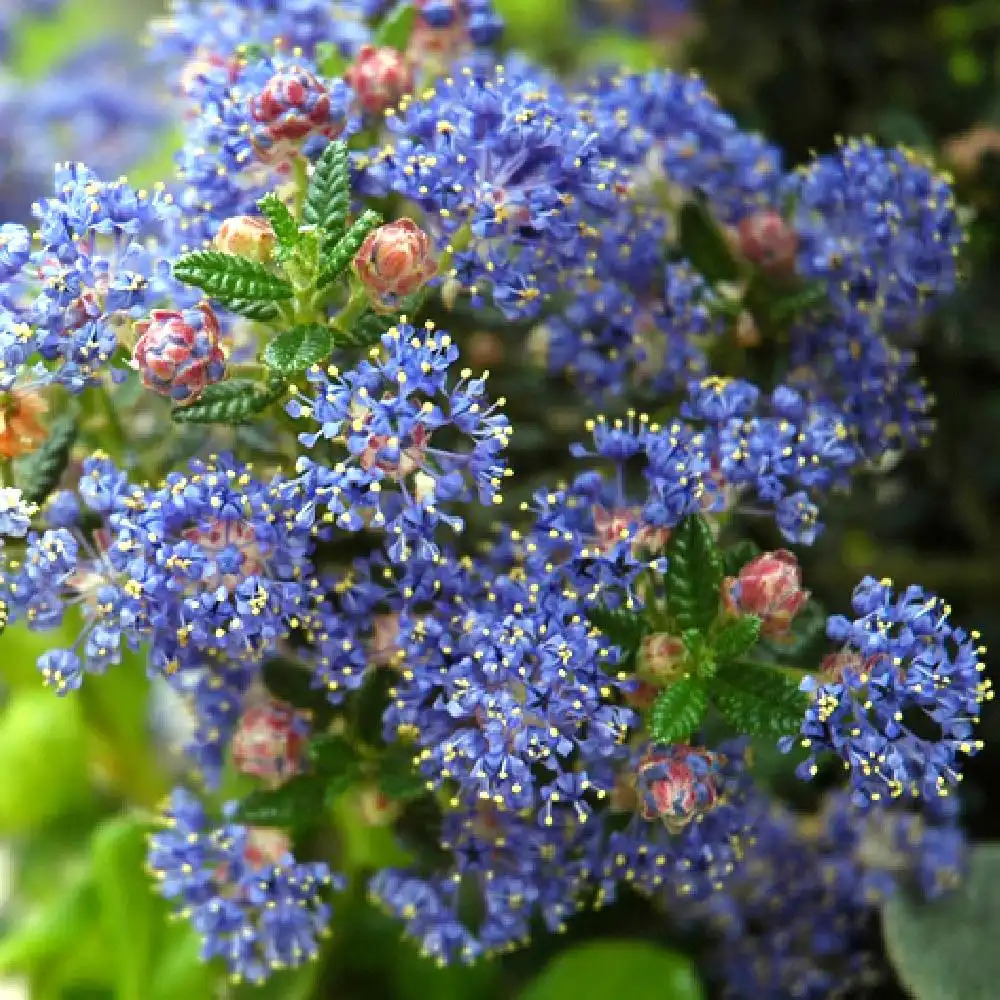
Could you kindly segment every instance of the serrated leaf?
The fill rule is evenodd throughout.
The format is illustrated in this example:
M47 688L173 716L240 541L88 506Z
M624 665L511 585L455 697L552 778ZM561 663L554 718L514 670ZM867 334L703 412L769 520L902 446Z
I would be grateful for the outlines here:
M761 553L760 546L748 539L743 539L725 548L722 552L723 567L725 576L735 577L744 566Z
M680 630L695 629L705 631L718 614L723 573L722 559L708 523L700 514L687 516L672 532L666 551L668 563L666 582L668 603L666 608Z
M294 295L294 289L290 282L268 270L261 264L238 256L214 250L202 250L187 255L179 259L173 266L174 277L181 282L199 287L211 297L230 302L243 300L252 301L275 302L292 299Z
M350 206L350 180L349 159L346 145L340 141L333 141L327 145L314 167L303 208L303 219L306 223L317 227L333 242L344 234Z
M650 721L651 736L658 742L673 743L685 741L700 724L708 704L708 694L703 684L692 678L685 678L660 693L653 706Z
M325 775L305 774L294 777L276 789L260 790L253 792L239 803L235 816L236 822L257 826L297 829L311 825L319 820L327 779Z
M1000 950L995 947L996 930L1000 923L1000 843L983 843L973 847L966 876L958 892L937 900L927 902L909 891L898 891L888 899L883 909L883 932L888 955L900 979L916 1000L993 1000L997 995L997 984L1000 980Z
M762 622L757 615L746 615L728 621L717 630L711 640L717 657L721 661L730 660L743 655L753 648L760 638Z
M328 327L318 324L313 324L294 327L282 333L268 344L264 353L264 361L270 367L284 374L291 375L305 370L328 357L333 349L333 333Z
M344 736L337 734L322 734L311 740L307 749L307 756L317 772L325 774L336 774L357 766L358 758L355 748Z
M297 224L292 214L283 201L274 192L268 192L258 203L258 207L270 223L280 247L289 250L296 246L299 236Z
M343 76L350 63L335 44L330 42L320 42L314 48L314 60L321 75L328 78L338 78Z
M332 283L349 267L369 232L381 224L383 220L379 213L367 209L328 250L324 248L320 264L320 274L317 284L321 288Z
M696 201L689 201L682 208L679 215L679 242L681 251L701 275L710 283L735 280L740 272L735 258L719 227L703 205Z
M807 706L807 696L798 688L798 682L768 666L743 663L725 665L720 668L712 684L711 693L713 701L731 725L743 734L776 737L793 734L799 731Z
M31 503L41 504L57 486L69 462L71 452L77 436L77 422L74 414L67 413L54 420L50 427L48 436L40 448L18 464L18 481L25 499Z
M378 47L389 47L401 51L406 51L415 23L416 11L412 3L400 3L383 20L375 36L374 44Z
M279 308L274 302L243 299L226 298L215 296L214 300L228 311L258 322L270 322L277 318L280 312Z
M634 668L637 654L644 637L649 631L649 627L638 611L595 607L587 610L587 616L593 625L598 628L607 639L622 650L622 659L618 667L626 670Z
M196 402L184 407L176 407L172 412L172 418L178 423L216 423L239 424L265 409L283 396L288 385L281 376L273 375L266 386L247 379L232 379L208 386Z

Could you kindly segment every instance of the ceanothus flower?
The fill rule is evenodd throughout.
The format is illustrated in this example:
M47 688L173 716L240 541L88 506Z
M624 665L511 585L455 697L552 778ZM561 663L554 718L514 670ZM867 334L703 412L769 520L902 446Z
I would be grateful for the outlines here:
M867 577L855 588L852 603L857 619L832 615L826 628L829 638L842 644L839 651L825 660L819 673L802 682L811 699L798 738L810 753L797 772L807 780L818 772L817 757L829 751L841 758L848 773L853 801L862 808L907 795L929 801L951 792L961 778L959 757L976 753L983 744L971 735L982 703L994 696L989 681L984 677L977 638L949 622L950 609L940 598L914 585L897 595L889 582ZM796 738L785 737L781 747L791 749Z
M82 164L62 164L55 168L55 196L45 198L33 207L37 220L36 249L27 257L9 247L20 244L19 227L4 227L9 238L6 262L19 265L17 272L8 274L10 294L7 306L0 313L0 390L58 383L76 393L87 387L109 366L118 347L120 330L144 313L155 288L156 261L150 243L161 222L174 211L170 196L158 189L151 195L134 189L122 180L105 183Z
M449 377L459 351L448 333L428 322L421 331L402 320L383 335L380 346L352 370L313 367L306 374L313 392L300 394L285 406L291 417L315 422L319 429L301 433L298 440L309 450L325 440L337 446L337 463L329 469L304 458L299 460L300 482L313 510L323 504L335 525L355 532L363 527L386 528L392 537L394 558L405 558L412 544L430 544L431 529L440 520L460 529L462 520L441 508L476 496L481 504L496 505L506 472L503 456L511 432L509 422L499 408L505 400L490 404L486 397L486 375L475 379L469 369L462 369L456 382Z
M202 959L222 958L234 980L262 984L275 970L298 967L317 957L332 911L326 898L330 890L343 888L343 879L332 874L324 862L296 862L288 835L279 830L249 827L233 821L237 803L226 803L224 824L212 826L201 803L184 789L175 789L163 816L164 828L149 836L147 865L156 880L158 893L172 903L177 913L192 924L201 939Z
M465 66L460 73L437 82L433 88L403 99L397 113L386 116L394 141L357 159L362 192L377 194L397 193L420 210L423 224L442 251L454 250L451 275L442 273L448 295L467 290L476 302L489 290L498 306L511 318L536 314L543 299L577 275L592 273L591 255L599 235L600 220L610 214L618 199L615 164L600 155L595 133L555 83L542 76L508 75L501 66L489 75L478 75Z

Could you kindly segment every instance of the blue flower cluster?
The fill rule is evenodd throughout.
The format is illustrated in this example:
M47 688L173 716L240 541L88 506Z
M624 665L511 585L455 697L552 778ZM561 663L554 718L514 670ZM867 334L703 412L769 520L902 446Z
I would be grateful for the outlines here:
M226 805L227 820L220 826L212 826L200 801L180 788L174 792L164 815L164 829L151 836L147 863L161 895L172 902L178 914L191 921L202 935L202 958L222 958L235 982L262 983L275 969L294 968L316 957L330 918L329 891L343 885L324 863L299 863L291 856L288 837L279 831L249 827L233 821L236 802Z
M798 817L783 809L761 803L753 841L748 845L745 862L725 888L702 907L704 925L717 936L705 963L720 987L720 995L735 1000L784 1000L790 996L819 1000L880 984L887 971L871 949L871 925L881 902L894 891L896 878L915 876L929 899L958 884L964 865L964 843L953 813L929 816L883 809L864 820L844 796L835 796L821 816Z
M5 283L5 299L0 316L0 390L58 384L79 393L108 367L119 347L119 334L150 307L157 278L155 246L150 239L173 209L171 197L158 188L153 194L135 190L122 180L104 182L82 164L62 164L55 169L55 194L35 204L36 228L34 239L25 227L13 224L0 226L0 273Z
M801 730L801 743L810 750L799 771L805 779L817 774L817 756L827 750L838 755L851 775L852 800L861 807L904 796L932 799L952 792L960 778L959 757L976 753L983 743L971 735L983 702L994 697L989 680L985 678L978 637L950 624L948 607L940 598L913 585L898 595L889 582L866 577L856 588L851 602L857 618L830 617L826 631L830 639L841 644L839 652L826 659L821 672L803 683L812 700ZM787 750L794 744L791 736L783 742Z

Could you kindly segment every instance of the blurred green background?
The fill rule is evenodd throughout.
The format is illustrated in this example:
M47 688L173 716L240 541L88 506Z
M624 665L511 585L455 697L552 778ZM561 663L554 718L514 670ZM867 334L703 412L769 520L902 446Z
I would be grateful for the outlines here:
M859 483L851 496L831 506L826 534L801 556L808 585L830 609L844 610L853 584L866 572L926 586L949 597L957 621L982 630L988 646L1000 649L1000 281L1000 0L939 3L922 0L701 0L683 30L636 38L612 23L580 34L580 10L569 0L501 0L512 42L562 66L613 58L636 66L697 66L729 110L785 148L790 163L831 147L837 134L863 133L924 149L952 167L971 222L965 286L925 330L922 354L925 375L938 400L938 431L928 450L907 457L883 476ZM0 1000L197 1000L255 992L227 986L197 961L193 937L181 926L170 926L142 871L143 810L153 809L171 781L170 762L157 753L149 733L154 710L140 663L128 664L69 700L41 690L33 659L49 641L12 627L0 640ZM322 965L275 980L261 996L292 1000L309 997L384 997L394 1000L595 997L627 992L632 1000L688 1000L702 995L683 950L690 943L669 938L665 919L637 898L574 922L568 938L585 948L565 958L570 941L540 933L529 949L472 970L436 971L399 938L398 928L367 906L357 889L339 900L334 941ZM71 0L50 22L17 26L3 69L15 78L41 80L80 44L116 33L134 34L158 5L147 0ZM964 787L967 825L976 838L1000 838L1000 811L990 807L1000 776L1000 706L983 721L988 750L972 762ZM343 833L355 875L392 857L388 835L345 813ZM169 173L171 141L166 137L138 159L131 174L142 184ZM66 154L86 160L87 149L70 149Z

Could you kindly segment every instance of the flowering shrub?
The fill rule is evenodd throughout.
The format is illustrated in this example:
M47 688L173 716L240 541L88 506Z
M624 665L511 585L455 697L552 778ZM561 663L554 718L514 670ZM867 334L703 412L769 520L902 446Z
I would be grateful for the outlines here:
M897 865L933 896L955 883L964 860L953 796L967 758L983 747L975 725L990 692L977 636L952 623L946 602L916 585L863 578L850 598L855 618L823 614L788 546L810 546L823 529L824 509L888 453L918 447L932 431L932 398L916 373L920 322L955 288L963 235L948 179L920 155L854 138L798 167L723 111L698 77L665 70L562 77L516 53L497 58L500 23L488 0L404 3L179 3L153 34L183 132L176 177L145 191L74 162L56 166L52 193L34 204L34 223L0 228L0 606L3 622L50 634L36 666L54 694L73 699L140 665L186 723L176 787L148 839L147 866L158 891L198 934L202 958L253 984L318 957L352 878L439 964L469 963L523 945L534 927L562 930L575 912L637 890L717 942L715 969L731 996L827 996L865 978L858 933L893 880L861 850L869 828L899 840ZM570 384L585 415L564 458L573 472L524 493L518 481L518 397L547 410L537 385ZM801 829L756 779L751 743L804 752L799 777L842 776L817 829ZM418 812L425 842L366 873L323 835L345 803L360 801L372 827L400 834ZM761 919L768 901L789 908L788 924L829 930L822 959L803 965L784 926ZM486 345L515 366L508 401L476 359ZM761 552L747 540L746 517L763 521L775 544Z

